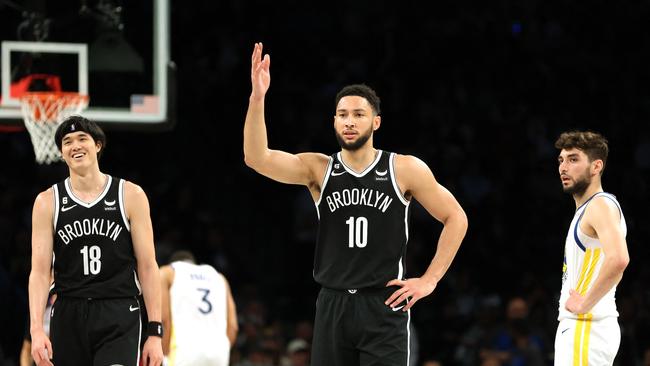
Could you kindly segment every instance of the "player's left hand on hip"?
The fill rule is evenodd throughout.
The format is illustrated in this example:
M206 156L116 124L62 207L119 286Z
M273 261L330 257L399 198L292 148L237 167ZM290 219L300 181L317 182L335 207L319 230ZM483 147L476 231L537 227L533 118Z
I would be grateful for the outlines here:
M584 297L577 291L571 289L569 295L570 295L564 307L569 311L575 314L582 314L586 313L588 309L584 309Z
M395 291L385 302L392 310L398 310L402 303L407 302L401 309L403 311L407 311L420 299L432 293L436 286L429 283L420 278L410 278L412 279L400 280L397 279L389 281L386 285L387 287L392 286L399 286L400 288Z

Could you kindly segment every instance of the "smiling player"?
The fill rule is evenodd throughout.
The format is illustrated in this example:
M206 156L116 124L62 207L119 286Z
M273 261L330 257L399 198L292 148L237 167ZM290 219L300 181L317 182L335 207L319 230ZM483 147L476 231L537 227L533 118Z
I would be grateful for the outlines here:
M79 116L71 116L60 125L55 134L55 141L69 170L69 177L40 193L34 203L32 217L32 268L29 281L30 327L32 342L32 355L37 365L129 365L139 365L141 326L140 308L146 304L149 320L147 338L142 352L143 364L158 366L162 361L161 293L158 266L156 262L148 200L143 190L133 183L101 173L98 160L106 146L106 136L97 124ZM51 310L50 331L51 343L43 328L43 314L50 285L50 270L54 267L52 291L58 296ZM137 298L142 288L145 304L140 304Z

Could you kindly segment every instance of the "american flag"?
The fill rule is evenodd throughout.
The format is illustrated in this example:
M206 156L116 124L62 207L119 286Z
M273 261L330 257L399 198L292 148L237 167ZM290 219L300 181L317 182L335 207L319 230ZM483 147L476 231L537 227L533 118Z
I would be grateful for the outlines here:
M136 113L143 113L154 114L158 113L159 109L159 97L154 95L131 95L131 112Z

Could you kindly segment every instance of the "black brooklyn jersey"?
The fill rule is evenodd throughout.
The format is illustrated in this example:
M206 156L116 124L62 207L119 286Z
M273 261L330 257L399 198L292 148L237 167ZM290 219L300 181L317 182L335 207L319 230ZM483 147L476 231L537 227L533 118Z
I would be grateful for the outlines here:
M404 275L404 258L408 236L409 203L403 196L396 182L393 162L395 154L379 150L375 161L361 173L356 173L342 162L340 153L332 155L325 176L319 201L316 204L319 221L318 235L315 253L314 270L314 279L324 287L336 289L355 289L371 287L383 287L392 279L402 279Z
M73 195L69 178L53 186L55 201L54 226L54 292L65 296L94 298L109 298L137 296L140 292L140 287L136 273L136 260L134 254L129 225L126 215L123 199L124 180L107 176L107 183L103 192L91 203L84 202Z

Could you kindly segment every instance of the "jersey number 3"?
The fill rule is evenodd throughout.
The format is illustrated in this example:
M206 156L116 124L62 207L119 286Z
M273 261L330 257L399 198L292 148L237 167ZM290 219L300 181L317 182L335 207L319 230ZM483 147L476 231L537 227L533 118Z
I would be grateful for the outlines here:
M206 308L200 307L197 309L203 314L207 314L211 312L212 310L212 305L208 298L210 291L209 289L197 288L197 290L203 293L202 301L205 305Z
M368 231L368 222L367 218L363 217L358 217L356 218L351 216L346 222L348 226L349 239L348 244L349 248L354 248L355 246L361 248L365 247L367 245Z

